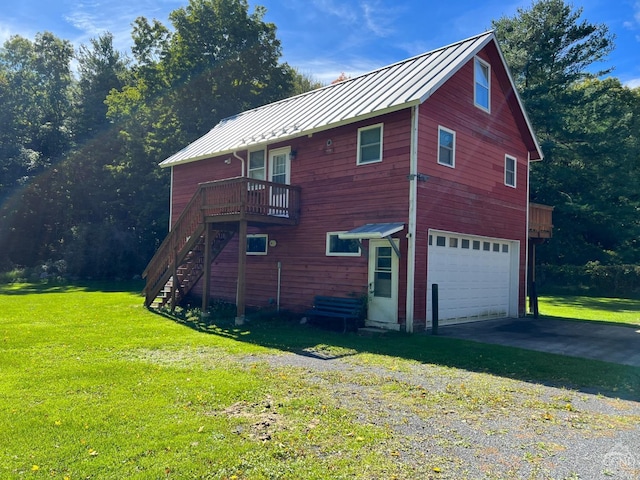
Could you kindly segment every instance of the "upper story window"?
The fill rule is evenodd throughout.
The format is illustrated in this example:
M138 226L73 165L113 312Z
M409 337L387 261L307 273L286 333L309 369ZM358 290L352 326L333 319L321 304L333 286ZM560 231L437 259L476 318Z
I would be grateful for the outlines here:
M506 154L505 157L504 180L505 185L516 188L516 167L517 163L516 158L512 157Z
M367 164L382 161L383 141L383 125L381 124L371 126L358 129L358 145L357 164Z
M490 65L479 58L475 58L474 67L474 81L475 85L474 90L474 104L478 107L489 112L490 110Z
M260 180L266 180L266 173L265 150L259 150L257 151L253 151L249 153L248 171L247 173L249 178Z
M438 130L438 163L444 165L454 168L455 166L455 132L440 126Z

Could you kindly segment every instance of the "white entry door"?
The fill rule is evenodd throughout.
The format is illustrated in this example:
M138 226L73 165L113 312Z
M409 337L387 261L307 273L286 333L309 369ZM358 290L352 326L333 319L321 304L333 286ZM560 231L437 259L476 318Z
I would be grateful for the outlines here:
M397 255L387 239L371 239L369 243L369 265L368 269L369 295L367 323L369 325L395 329L399 328L398 323L398 283L399 263ZM392 240L397 244L397 239Z
M270 151L269 157L269 182L290 185L290 147ZM277 216L288 216L288 189L274 186L270 187L270 195L269 214Z

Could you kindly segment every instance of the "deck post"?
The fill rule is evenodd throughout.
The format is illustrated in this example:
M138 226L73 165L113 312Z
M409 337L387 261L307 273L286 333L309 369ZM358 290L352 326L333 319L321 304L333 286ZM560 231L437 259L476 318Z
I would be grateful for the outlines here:
M210 294L211 265L211 226L209 223L205 223L204 252L204 262L203 266L204 272L202 306L201 310L203 314L207 312L209 306Z
M238 268L237 291L237 296L236 300L237 308L237 312L235 320L235 325L243 325L245 318L245 310L246 272L246 258L247 236L247 219L241 219L239 223L239 236L238 240L239 244L238 253Z

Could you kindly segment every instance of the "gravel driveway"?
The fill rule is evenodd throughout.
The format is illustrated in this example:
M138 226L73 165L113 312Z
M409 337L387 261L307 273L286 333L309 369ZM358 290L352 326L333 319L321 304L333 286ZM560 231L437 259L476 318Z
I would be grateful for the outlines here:
M404 362L397 369L366 364L355 355L330 357L311 352L260 357L274 368L293 369L331 394L336 406L354 414L359 422L378 426L390 433L387 452L413 474L410 478L489 479L640 479L640 403L607 396L590 394L435 365Z

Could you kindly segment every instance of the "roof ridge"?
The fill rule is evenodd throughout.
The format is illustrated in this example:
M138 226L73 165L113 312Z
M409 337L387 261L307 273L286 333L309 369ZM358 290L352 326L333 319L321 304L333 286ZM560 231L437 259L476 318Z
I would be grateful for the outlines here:
M240 112L220 120L218 124L222 123L228 120L240 117L263 109L274 105L283 104L311 95L315 94L320 91L336 88L341 85L353 82L364 77L372 75L382 71L390 69L416 60L453 47L494 33L494 30L487 30L487 31L474 35L462 40L451 43L447 45L430 50L406 59L401 60L375 69L344 80L317 88L312 90L288 97Z

